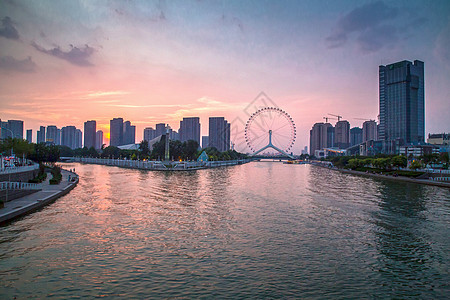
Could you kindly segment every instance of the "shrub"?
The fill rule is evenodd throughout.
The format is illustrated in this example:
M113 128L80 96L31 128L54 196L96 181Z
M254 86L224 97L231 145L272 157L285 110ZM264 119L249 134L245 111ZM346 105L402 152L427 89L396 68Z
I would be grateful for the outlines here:
M61 169L60 167L55 165L52 169L52 173L53 177L49 182L51 184L59 184L61 182L62 178Z

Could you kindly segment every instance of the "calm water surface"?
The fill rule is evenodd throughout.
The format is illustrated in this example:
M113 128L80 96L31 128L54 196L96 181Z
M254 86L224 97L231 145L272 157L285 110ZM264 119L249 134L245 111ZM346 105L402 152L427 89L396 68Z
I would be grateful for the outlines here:
M140 171L93 165L67 164L67 168L75 167L81 181L73 191L40 211L0 228L0 299L53 297L63 299L82 297L137 298L354 298L425 298L442 299L450 296L450 190L442 188L357 177L307 165L288 165L272 162L261 162L225 168L174 173Z

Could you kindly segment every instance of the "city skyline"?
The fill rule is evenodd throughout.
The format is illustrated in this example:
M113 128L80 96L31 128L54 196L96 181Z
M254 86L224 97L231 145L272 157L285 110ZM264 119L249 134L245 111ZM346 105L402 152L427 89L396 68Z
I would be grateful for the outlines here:
M59 129L70 124L81 129L86 120L97 120L97 129L104 132L105 143L109 144L109 120L116 115L131 121L136 127L136 141L142 140L144 128L163 121L175 129L181 118L199 116L201 124L207 124L210 116L223 116L232 124L236 117L246 121L245 107L262 91L266 92L276 104L291 114L298 128L298 138L293 150L298 154L309 141L310 127L329 113L342 115L352 126L362 127L362 122L353 118L378 119L378 66L405 60L418 59L425 62L425 134L449 131L445 115L450 109L450 88L447 83L450 73L450 39L449 4L445 0L425 4L419 1L377 2L369 1L326 2L271 2L262 4L255 2L225 2L220 5L196 2L148 3L96 2L1 2L0 67L0 115L3 120L25 120L24 129L33 129L33 139L40 126L56 125ZM202 125L200 136L208 135L207 127ZM64 11L72 11L74 15L68 18Z

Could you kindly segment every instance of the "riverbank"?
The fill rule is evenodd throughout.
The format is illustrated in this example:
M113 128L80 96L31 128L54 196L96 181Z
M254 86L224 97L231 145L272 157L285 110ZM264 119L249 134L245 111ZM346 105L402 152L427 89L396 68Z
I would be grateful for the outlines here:
M400 176L383 175L375 173L357 171L345 169L341 169L334 167L329 167L328 165L324 165L313 163L310 164L335 171L338 171L342 173L374 178L391 180L396 181L415 183L423 184L441 187L450 188L450 182L444 182L436 181L425 179L419 179Z
M39 191L29 195L4 203L4 208L0 208L0 224L2 224L13 220L19 217L26 215L39 209L53 202L60 197L66 194L76 186L79 180L77 174L65 170L61 170L62 176L62 181L57 185L50 185L49 182L51 175L47 177L46 181L40 184L42 189ZM69 175L71 179L69 182ZM76 179L73 182L72 179Z
M247 159L224 161L213 161L199 162L195 161L191 162L183 161L172 161L168 162L156 161L142 161L134 160L112 159L89 158L76 157L71 161L88 164L95 164L120 167L124 168L145 170L158 171L188 171L221 167L232 166L244 164L252 161L251 159Z

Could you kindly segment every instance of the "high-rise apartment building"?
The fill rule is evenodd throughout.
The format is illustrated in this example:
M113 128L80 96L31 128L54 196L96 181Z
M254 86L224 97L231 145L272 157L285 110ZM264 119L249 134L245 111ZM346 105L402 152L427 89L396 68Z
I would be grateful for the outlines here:
M358 145L358 144L362 143L363 139L363 129L362 129L358 127L354 127L350 129L350 146Z
M80 129L76 129L75 132L75 149L80 148L82 148L82 141L83 135L81 130Z
M347 120L337 121L335 128L335 147L342 149L347 149L350 145L350 124Z
M37 144L44 143L45 143L46 131L45 127L44 126L40 126L40 130L37 131L37 142L36 142Z
M209 136L202 136L202 142L201 146L202 148L206 148L209 147Z
M156 137L160 136L166 133L166 124L164 123L158 123L160 124L156 124L156 134L155 138Z
M58 128L54 125L49 125L48 127L47 125L46 136L45 141L52 144L56 145L57 143L57 134Z
M75 146L77 146L75 134L76 130L77 130L75 126L66 126L61 128L61 145L66 146L72 149L76 149L77 147ZM42 126L41 129L42 131Z
M28 129L26 132L26 140L30 143L32 143L32 129Z
M57 145L61 145L61 129L57 128L59 129L57 129L56 140L55 144Z
M154 128L148 127L144 129L144 135L143 133L144 140L149 141L155 138L156 136L156 130L152 129Z
M209 147L214 147L218 150L222 152L226 151L230 149L230 125L224 117L209 117Z
M103 131L100 130L96 132L96 144L95 149L102 149L103 143Z
M123 118L113 118L113 120L110 120L110 145L113 146L118 146L123 145Z
M190 117L188 118L183 118L183 119L180 123L180 130L179 128L180 139L182 142L190 140L198 141L197 142L200 146L200 126L199 117Z
M333 142L334 136L334 127L329 123L325 123L321 122L319 123L315 123L310 131L310 155L315 155L315 151L333 147L334 141Z
M177 131L173 130L171 130L170 133L170 139L173 140L180 140L179 133Z
M132 126L130 121L127 121L123 123L123 131L124 129L123 138L123 144L126 145L131 144L135 144L135 138L136 128L133 124Z
M379 66L379 108L380 116L379 139L384 141L386 145L385 151L391 153L395 150L391 146L395 141L397 145L423 143L425 135L424 77L424 63L415 59L414 63L407 61L403 61L384 66L384 65Z
M366 121L363 123L362 136L362 140L363 142L371 140L378 140L377 133L377 125L375 121L373 120L369 120L371 121Z
M19 120L7 120L9 121L0 122L2 128L1 131L1 139L12 138L16 138L23 139L23 121Z
M86 121L84 124L84 147L90 148L93 147L95 148L96 146L96 132L97 134L96 127L96 121L94 120L89 120L91 121Z

